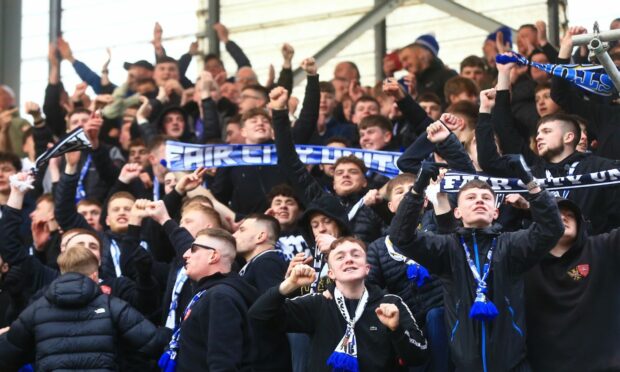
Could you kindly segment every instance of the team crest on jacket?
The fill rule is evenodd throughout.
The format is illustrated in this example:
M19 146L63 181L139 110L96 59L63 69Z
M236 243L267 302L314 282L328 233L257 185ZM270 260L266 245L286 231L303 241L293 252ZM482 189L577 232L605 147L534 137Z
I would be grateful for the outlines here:
M566 272L574 281L578 281L588 276L589 272L589 264L580 264Z

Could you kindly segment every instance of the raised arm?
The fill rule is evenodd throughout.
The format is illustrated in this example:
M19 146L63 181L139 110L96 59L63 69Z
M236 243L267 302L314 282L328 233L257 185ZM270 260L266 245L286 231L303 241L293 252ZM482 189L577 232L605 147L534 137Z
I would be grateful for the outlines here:
M403 253L428 269L434 274L440 275L450 270L448 236L438 235L418 231L417 227L423 209L424 199L424 192L433 178L437 178L439 174L439 168L435 163L423 162L421 166L415 183L410 192L406 193L400 204L389 228L389 239Z
M523 153L527 160L531 162L535 156L529 148L529 144L527 140L523 138L517 129L512 112L510 97L510 89L511 83L510 79L511 71L515 66L514 62L505 64L497 64L498 74L498 80L494 100L494 108L492 112L492 119L494 130L498 137L501 147L503 153ZM485 93L487 96L491 93ZM488 90L483 92L490 92Z
M186 250L190 248L194 240L194 238L186 229L181 227L173 220L170 217L163 201L157 201L155 202L151 202L147 205L146 210L147 215L152 218L163 227L171 243L173 244L177 257L182 257Z
M202 118L204 126L204 132L200 143L205 143L210 140L215 139L221 139L222 135L216 102L211 98L211 93L212 89L217 89L217 84L211 74L205 70L201 74L200 80L195 87L200 89L200 96L202 108Z
M216 32L219 40L225 44L226 49L236 63L238 69L246 66L251 67L250 61L241 48L234 42L229 39L229 31L226 26L220 23L213 24L213 28Z
M471 159L458 139L455 134L451 133L444 123L454 123L462 119L447 113L441 116L440 120L428 126L426 132L426 136L429 141L436 145L436 151L447 163L449 168L455 171L470 173L476 173L476 170Z
M27 186L32 184L34 180L27 172L21 172L16 175L15 179L24 185L21 187L14 182L11 182L11 189L6 207L2 209L3 216L0 220L1 227L0 228L0 255L4 261L11 266L16 265L23 261L28 255L28 250L21 240L19 231L23 221L22 210L25 194L32 188Z
M62 174L54 192L55 207L54 212L55 217L61 228L65 231L74 228L83 228L89 230L94 230L87 222L84 217L77 212L75 197L80 175L78 172L78 165L81 154L78 150L65 155L66 164L64 173Z
M290 123L286 106L288 98L288 95L285 89L281 87L276 87L270 93L270 101L269 106L272 111L276 150L278 155L278 165L282 171L290 181L298 194L303 197L305 205L326 193L320 185L311 175L301 161L295 149L290 128Z
M292 93L294 81L293 80L292 59L294 55L294 48L290 44L286 43L281 48L283 59L283 63L281 71L278 78L277 85L282 87L286 89L287 91Z
M305 94L302 106L298 120L296 121L292 130L294 143L303 144L309 143L311 137L316 130L317 122L319 118L320 96L319 79L316 62L313 58L307 58L302 61L301 66L307 74L307 84L305 90Z

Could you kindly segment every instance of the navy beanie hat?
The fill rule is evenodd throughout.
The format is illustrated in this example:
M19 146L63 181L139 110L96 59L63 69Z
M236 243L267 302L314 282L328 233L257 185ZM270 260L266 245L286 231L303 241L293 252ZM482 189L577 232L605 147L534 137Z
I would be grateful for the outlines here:
M509 44L510 48L512 48L512 31L510 27L506 26L502 26L495 31L491 33L487 36L486 40L496 41L496 36L497 32L501 32L503 34L504 42L510 43Z
M425 34L420 36L416 39L414 43L415 45L419 45L424 47L431 51L432 54L436 57L437 57L439 50L439 45L434 35L430 34Z

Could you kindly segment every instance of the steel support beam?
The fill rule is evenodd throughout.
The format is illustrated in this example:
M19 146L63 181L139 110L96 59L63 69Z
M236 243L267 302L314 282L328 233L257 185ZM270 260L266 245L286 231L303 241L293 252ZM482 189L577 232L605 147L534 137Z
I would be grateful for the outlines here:
M215 31L213 29L213 25L220 21L220 0L208 0L208 15L207 20L206 33L208 40L208 47L209 53L214 54L218 56L220 55L220 42Z
M20 86L21 46L21 30L22 4L22 0L2 0L0 3L0 83L11 87L15 94L17 102L19 108Z
M559 10L560 0L547 0L548 21L547 24L548 38L549 42L553 45L558 46L560 41L560 12Z
M387 47L386 34L386 22L385 18L374 26L375 60L375 80L379 81L384 79L385 77L383 69L383 56L385 55ZM375 0L375 6L380 6L385 0Z
M335 38L318 52L314 56L319 68L332 58L339 52L376 24L385 19L386 16L403 3L403 0L386 0L377 5L347 29ZM305 77L302 68L297 68L294 72L294 85L299 84Z
M500 27L504 26L504 24L473 10L451 0L424 0L423 2L467 23L474 25L488 32L494 32ZM516 41L516 30L512 29L512 39Z

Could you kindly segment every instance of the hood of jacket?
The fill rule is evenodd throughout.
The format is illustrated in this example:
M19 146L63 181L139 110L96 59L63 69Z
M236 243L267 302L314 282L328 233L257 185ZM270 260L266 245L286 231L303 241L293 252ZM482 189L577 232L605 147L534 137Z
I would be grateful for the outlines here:
M341 236L350 235L351 229L348 219L347 212L345 208L337 197L328 193L324 193L318 198L310 202L299 220L299 225L302 231L304 238L310 246L314 245L315 241L311 226L310 221L314 214L319 213L324 215L335 221L338 225L341 231Z
M258 297L258 291L244 280L236 273L231 272L225 274L221 273L217 273L201 279L196 285L197 291L206 290L220 284L227 285L234 288L241 295L248 307L252 305Z
M178 140L184 142L189 141L193 138L193 134L190 128L191 124L189 115L182 107L178 106L168 106L161 112L157 119L157 126L160 132L164 134L164 119L167 114L172 112L176 112L180 113L183 117L184 121L184 128L183 132L181 136Z
M48 301L62 308L71 308L82 307L88 304L95 298L101 294L99 287L93 280L84 275L77 273L67 273L62 275L52 282L47 289L44 294Z

